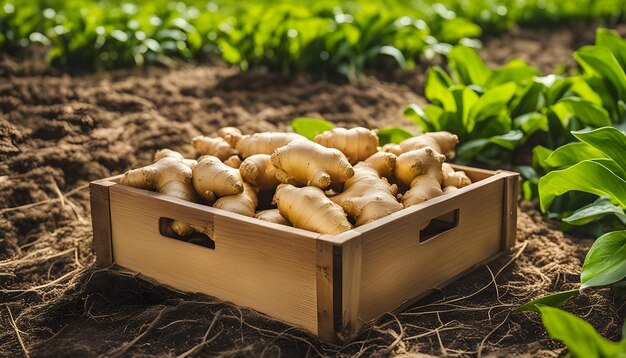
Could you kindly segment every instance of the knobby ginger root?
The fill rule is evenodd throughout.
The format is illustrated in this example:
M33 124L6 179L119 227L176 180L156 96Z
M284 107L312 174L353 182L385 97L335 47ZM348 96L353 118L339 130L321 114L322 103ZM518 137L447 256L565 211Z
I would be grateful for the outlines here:
M223 163L233 168L238 169L239 169L242 163L242 162L241 158L237 155L233 155L224 161Z
M443 187L452 187L461 188L471 184L470 178L462 171L455 171L448 163L443 163L442 167L443 175Z
M332 148L328 148L313 142L306 140L299 140L277 149L271 156L271 161L274 166L280 170L277 175L284 183L288 183L294 180L303 185L311 185L323 189L328 187L332 183L342 183L354 175L354 170L343 153L336 149Z
M411 151L402 154L397 157L394 173L396 178L405 185L410 185L414 178L424 174L428 174L433 177L439 182L443 181L442 168L442 164L445 160L445 156L428 147Z
M376 131L367 129L362 127L351 128L353 129L336 128L317 135L314 139L315 142L329 148L336 148L346 155L349 162L353 165L360 161L364 160L376 153L378 144L378 138Z
M200 157L192 172L192 183L195 190L203 199L211 203L215 201L217 197L240 194L244 191L243 181L238 170L230 167L221 162L217 157L207 155Z
M344 185L344 191L340 194L331 197L330 199L341 206L349 216L355 219L356 227L365 224L401 210L404 207L396 200L397 190L397 186L389 184L386 179L382 178L383 174L392 172L395 164L396 156L391 153L380 152L357 164L354 168L355 175L347 180Z
M259 211L255 214L255 218L266 221L278 224L284 225L291 226L291 225L287 219L281 215L279 209L270 209L266 210Z
M445 131L438 132L430 132L407 139L398 144L385 144L381 150L393 153L399 156L400 154L419 149L430 147L439 153L443 154L449 158L454 158L454 150L458 142L458 137L455 135Z
M276 176L276 169L271 162L270 155L264 154L255 154L245 159L242 163L239 169L243 180L249 183L260 190L274 190L280 183Z
M294 141L306 140L306 138L296 133L270 132L257 133L252 135L243 135L231 130L225 134L225 139L233 148L237 149L244 159L255 154L266 154L271 155L275 150L288 144Z
M453 186L447 186L442 189L443 194L447 194L454 191L458 190L458 188Z
M274 198L274 203L276 203L281 214L295 227L304 229L324 234L338 234L351 229L352 227L346 217L346 214L341 207L330 200L321 189L311 186L300 188L287 184L280 184L277 189Z
M197 202L198 198L192 184L192 170L186 162L180 153L168 150L157 152L157 159L155 163L144 167L127 171L120 180L120 184L142 189L156 190L160 193L188 201ZM174 220L171 224L171 229L177 234L183 236L191 234L194 231L190 224Z
M423 174L414 178L410 185L410 189L402 196L401 201L403 206L408 207L419 204L425 201L429 200L438 196L443 195L440 182L432 176L427 174Z
M218 158L223 161L238 153L230 144L220 137L215 137L197 136L192 139L192 145L200 155L209 155L214 156Z
M220 197L214 204L212 207L228 211L251 217L255 215L256 208L258 204L258 197L256 191L249 184L244 182L243 185L243 192L239 194Z

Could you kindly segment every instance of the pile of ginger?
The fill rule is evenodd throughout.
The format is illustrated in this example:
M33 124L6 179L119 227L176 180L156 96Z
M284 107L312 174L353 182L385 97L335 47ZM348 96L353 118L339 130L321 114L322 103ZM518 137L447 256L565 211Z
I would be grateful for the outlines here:
M157 151L154 164L126 172L120 180L121 184L143 189L155 190L163 194L274 223L288 225L324 234L338 234L470 184L471 181L463 171L455 171L444 159L453 156L458 137L448 132L431 132L407 139L398 144L387 144L380 148L376 131L360 127L350 129L336 128L317 135L312 142L297 133L269 132L244 135L237 128L227 127L219 130L215 137L200 136L193 138L192 144L200 156L196 159L186 159L180 153L167 149ZM170 228L180 236L190 235L195 231L208 233L204 228L173 220Z

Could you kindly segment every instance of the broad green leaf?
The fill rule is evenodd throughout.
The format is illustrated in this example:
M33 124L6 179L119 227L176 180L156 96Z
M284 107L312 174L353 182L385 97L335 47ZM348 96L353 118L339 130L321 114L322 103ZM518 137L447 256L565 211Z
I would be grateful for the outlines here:
M438 129L435 124L441 113L433 119L421 108L416 104L411 104L404 108L404 116L408 118L412 121L419 125L420 129L424 132L437 131ZM432 105L428 105L437 109L438 111L443 112L443 111L440 107Z
M402 52L398 48L391 46L382 46L379 51L380 55L381 54L387 55L393 58L398 64L401 68L407 68L407 63L405 58Z
M598 238L594 243L586 256L581 273L581 289L592 287L608 285L620 281L626 277L626 230L610 232Z
M543 146L539 145L533 148L532 153L532 166L535 168L546 168L549 166L546 162L549 157L553 152L553 151Z
M548 124L547 118L544 114L537 112L532 112L521 115L513 120L514 126L515 128L520 129L524 132L526 136L530 136L535 132L539 130L547 130Z
M571 167L561 170L553 171L542 177L539 182L540 201L542 211L546 212L555 198L570 191L580 191L598 195L611 197L612 201L626 209L626 181L618 176L602 164L589 160L585 160Z
M473 90L468 87L455 85L456 86L451 87L456 104L457 119L458 117L464 128L459 128L449 127L449 131L453 133L459 133L465 129L473 128L470 115L471 111L477 103L480 97ZM444 107L447 111L448 109Z
M425 88L425 95L431 102L438 103L447 110L451 111L455 111L455 101L449 87L453 84L445 72L438 67L431 67L428 72Z
M380 146L390 143L399 143L406 139L410 138L414 136L414 134L400 127L389 126L377 130L378 137Z
M606 47L610 49L613 54L620 64L622 68L626 68L626 42L615 32L611 30L604 28L599 28L596 32L596 45Z
M626 133L612 127L604 127L589 131L583 131L571 132L578 139L590 145L603 152L608 157L612 159L621 166L623 172L626 172Z
M560 307L570 299L576 296L581 292L577 289L573 290L565 291L544 296L531 301L520 306L515 311L530 311L539 312L539 306L543 306Z
M587 143L579 142L573 142L564 145L554 150L546 160L546 163L552 167L556 168L560 168L572 166L584 160L586 160L607 157L600 151Z
M291 126L294 132L302 135L311 140L318 134L322 133L326 131L334 128L334 124L328 121L321 119L312 118L304 117L300 117L295 119L291 122Z
M448 60L452 71L456 76L459 82L465 85L472 85L484 86L488 76L490 75L490 70L482 60L474 49L463 46L457 46L452 49L448 55Z
M512 82L516 84L522 84L533 78L535 76L539 75L539 71L529 65L520 59L514 59L505 65L505 66L492 71L486 81L484 87L489 88L509 82Z
M571 216L561 219L566 223L574 225L584 225L608 215L614 215L626 225L626 215L623 209L611 203L609 199L605 197L600 197L596 201L577 210Z
M603 108L581 99L577 97L568 97L558 101L561 103L569 110L571 114L580 120L584 125L592 127L596 127L611 126L611 120L607 111Z
M586 73L595 74L612 84L613 89L616 93L618 99L626 99L626 75L615 57L608 48L599 46L584 46L574 53L574 56L584 69Z
M524 114L537 111L537 109L541 107L543 102L543 91L545 87L542 83L532 82L522 91L522 93L513 104L511 115L514 118Z
M487 91L480 97L471 110L471 116L472 120L470 122L471 126L466 129L470 132L472 131L474 122L490 118L490 117L498 115L501 111L505 110L508 103L515 94L517 87L515 84L510 82L493 88Z
M542 321L550 337L562 341L567 347L570 353L575 357L583 358L592 357L618 357L626 352L626 345L610 341L599 335L591 325L580 318L574 315L559 309L547 306L539 306L538 308L542 316Z
M510 150L514 150L517 146L524 135L522 131L518 130L512 130L508 132L508 133L490 138L490 142L498 145L506 149Z
M468 20L461 17L454 18L444 20L441 29L437 37L442 42L454 44L465 38L476 38L480 36L482 32L480 26Z

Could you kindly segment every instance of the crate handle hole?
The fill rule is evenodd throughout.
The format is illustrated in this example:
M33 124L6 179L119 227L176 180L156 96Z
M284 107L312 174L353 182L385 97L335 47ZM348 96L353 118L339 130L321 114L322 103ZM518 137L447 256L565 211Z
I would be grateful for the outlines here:
M159 231L162 236L181 241L185 242L211 249L215 249L215 242L209 235L194 230L194 232L189 235L181 236L172 230L171 225L174 220L170 218L165 217L161 217L159 220Z
M432 219L428 222L427 226L421 229L419 235L419 240L421 244L426 241L434 238L457 227L459 222L459 215L460 209L456 209L445 213Z

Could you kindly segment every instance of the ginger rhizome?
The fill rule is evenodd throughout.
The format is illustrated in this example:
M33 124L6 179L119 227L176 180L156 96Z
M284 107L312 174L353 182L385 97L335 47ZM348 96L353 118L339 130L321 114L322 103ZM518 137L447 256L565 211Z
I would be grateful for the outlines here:
M471 184L470 178L462 171L456 171L448 164L443 162L442 166L443 176L443 184L444 188L447 187L452 187L461 188Z
M309 185L324 189L328 187L331 183L342 183L354 175L354 170L343 153L336 149L332 148L328 148L313 142L306 140L302 140L293 142L276 150L271 156L271 162L277 169L277 177L284 183L290 183L294 181L302 185Z
M232 130L230 130L225 133L224 138L231 146L237 150L244 159L255 154L266 154L271 155L275 150L288 144L294 141L306 140L306 138L296 133L270 132L257 133L252 135L243 135Z
M247 183L243 182L243 191L239 194L224 196L220 197L213 205L213 207L251 217L255 215L256 208L258 204L258 198L257 193L254 188Z
M281 215L279 209L269 209L267 210L263 210L256 213L254 217L261 220L278 224L284 225L291 226L290 222Z
M282 216L286 218L294 227L300 228L324 234L338 234L350 230L352 226L347 219L346 214L341 207L330 200L321 189L313 186L308 186L301 188L295 187L289 184L280 184L277 189L274 198L274 202L277 206Z
M238 170L230 167L221 162L217 157L207 155L200 157L192 172L192 183L195 190L203 199L212 204L218 197L239 194L244 191L243 181Z
M367 159L355 165L354 170L355 174L344 183L344 192L329 198L334 202L340 205L348 215L355 220L355 225L358 226L365 224L401 210L404 207L396 200L397 190L397 185L390 185L386 179L381 177L392 172L396 161L396 156L391 153L379 152Z
M271 162L270 155L264 154L255 154L245 159L239 168L243 180L249 183L260 190L275 190L280 183L276 176L276 169Z
M200 155L209 155L214 156L218 158L223 161L234 155L237 155L238 153L230 144L220 137L215 137L197 136L192 139L192 145Z
M454 150L458 142L458 137L455 135L445 131L441 131L439 132L431 132L412 137L405 140L398 144L387 144L382 147L383 151L391 152L399 156L400 154L427 147L431 148L437 152L442 154L449 158L454 158Z
M395 172L396 178L404 184L409 186L409 190L405 192L401 199L402 205L406 207L419 204L425 201L444 194L443 193L441 186L443 180L442 165L446 157L429 147L420 149L411 151L402 154L397 158Z
M349 162L353 165L366 159L377 152L378 138L376 131L367 129L362 127L351 128L353 129L336 128L317 135L314 139L315 142L329 148L335 148L341 151L347 158Z
M238 169L239 169L242 163L242 162L241 158L237 155L234 155L223 161L223 163L233 168Z
M192 170L189 165L193 162L186 161L180 153L169 150L158 151L155 156L156 162L150 165L140 168L127 171L120 180L120 184L142 189L156 190L160 193L188 201L195 202L199 201L192 185ZM176 234L183 236L191 234L193 230L189 224L178 221L172 221L171 228Z

